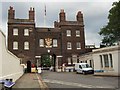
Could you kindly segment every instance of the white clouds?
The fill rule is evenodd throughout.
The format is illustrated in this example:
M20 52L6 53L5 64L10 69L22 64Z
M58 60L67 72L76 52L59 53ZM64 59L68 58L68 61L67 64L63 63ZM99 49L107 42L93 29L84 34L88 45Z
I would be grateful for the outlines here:
M109 2L118 1L116 0L29 0L31 1L27 0L4 0L6 1L2 0L0 1L5 2Z
M90 45L88 44L94 44L98 47L99 46L101 41L100 42L101 38L99 34L98 36L98 32L96 32L91 29L88 30L90 31L85 31L85 34L86 44ZM97 30L96 29L96 31L97 31Z

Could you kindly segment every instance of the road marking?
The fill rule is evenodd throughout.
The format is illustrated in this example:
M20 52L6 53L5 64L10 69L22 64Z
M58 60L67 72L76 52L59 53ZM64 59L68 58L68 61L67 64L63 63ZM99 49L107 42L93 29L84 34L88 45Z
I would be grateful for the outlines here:
M111 88L109 87L97 86L89 85L77 83L72 82L68 82L56 80L44 79L43 80L44 82L49 83L61 84L66 85L74 86L86 88Z
M39 74L36 74L37 78L38 81L41 89L39 90L49 90L47 85L44 83L40 77L40 76L37 75Z

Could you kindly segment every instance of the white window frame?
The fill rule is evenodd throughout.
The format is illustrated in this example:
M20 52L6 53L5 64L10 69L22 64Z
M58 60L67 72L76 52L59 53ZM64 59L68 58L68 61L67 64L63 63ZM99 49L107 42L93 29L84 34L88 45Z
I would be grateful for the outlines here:
M57 39L53 39L53 47L58 47Z
M108 64L110 64L108 56L108 54L104 54L103 56L104 60L104 64L105 68L109 68L110 65Z
M27 41L25 42L24 43L24 50L29 50L29 42Z
M70 50L72 49L72 43L71 42L67 42L67 49Z
M80 37L80 31L78 30L76 30L76 37Z
M68 37L71 36L71 30L67 30L66 33Z
M14 36L18 36L18 28L13 28L13 34Z
M13 50L18 50L18 43L19 42L15 41L13 43Z
M81 49L81 43L79 42L76 43L77 50Z
M40 47L44 47L44 39L39 39L39 45Z
M77 62L77 55L72 55L72 60L73 64L76 64Z
M68 65L69 65L73 64L71 63L71 59L72 58L68 57Z
M25 28L27 29L24 29L24 36L29 36L29 29Z

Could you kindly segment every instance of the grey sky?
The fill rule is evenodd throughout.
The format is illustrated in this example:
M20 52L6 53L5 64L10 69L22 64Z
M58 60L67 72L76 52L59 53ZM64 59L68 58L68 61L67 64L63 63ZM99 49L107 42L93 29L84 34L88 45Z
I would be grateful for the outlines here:
M2 8L3 9L0 9L0 16L2 19L2 21L0 17L0 22L2 25L0 24L0 27L2 27L2 30L6 35L7 31L7 18L9 6L13 6L15 10L15 17L18 18L28 18L28 12L30 7L34 7L35 9L35 13L36 25L37 27L41 27L44 26L44 7L46 4L46 9L47 13L46 18L46 26L51 27L53 27L53 23L59 19L59 15L60 9L64 9L66 13L67 19L71 21L76 20L76 15L78 11L82 11L82 12L84 16L85 34L86 44L96 44L94 45L99 46L101 39L100 35L98 33L103 26L107 24L108 20L107 17L109 13L109 11L112 6L112 3L114 2L2 2L0 5ZM2 6L1 5L2 3Z

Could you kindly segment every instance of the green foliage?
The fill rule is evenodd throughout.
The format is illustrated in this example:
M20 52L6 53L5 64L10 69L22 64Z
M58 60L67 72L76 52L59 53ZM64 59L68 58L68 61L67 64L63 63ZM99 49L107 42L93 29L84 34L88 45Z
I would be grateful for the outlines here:
M106 45L106 46L110 46L115 45L113 44L119 41L120 41L120 0L118 2L114 2L112 5L112 8L110 9L108 17L109 21L107 25L102 28L101 29L99 33L102 37L103 35L102 43Z
M50 67L51 66L51 62L50 55L49 54L46 54L42 55L42 56L41 60L42 58L42 62L41 62L44 67Z

